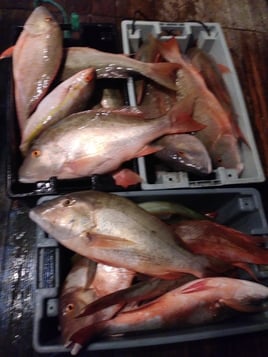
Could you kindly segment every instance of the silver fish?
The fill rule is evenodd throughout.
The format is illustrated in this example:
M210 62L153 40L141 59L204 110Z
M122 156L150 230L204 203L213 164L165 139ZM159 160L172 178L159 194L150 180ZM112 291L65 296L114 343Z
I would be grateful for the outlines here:
M92 48L82 47L70 47L66 49L66 56L64 64L63 72L61 76L63 80L69 77L80 70L90 67L96 68L97 78L123 78L128 77L131 73L135 72L147 77L164 86L173 90L176 90L176 70L178 69L178 65L173 63L145 63L131 58L125 55L103 52Z
M140 114L133 113L129 111L92 110L73 114L50 127L37 138L34 142L19 170L19 181L24 182L34 182L40 180L46 180L55 175L60 179L81 177L96 174L108 173L119 168L122 163L131 159L157 151L162 147L149 145L152 141L165 134L203 129L204 126L194 121L189 117L185 117L175 106L168 114L160 118L148 120L140 118Z
M74 251L89 258L109 265L123 267L127 269L149 275L167 279L177 278L186 273L199 277L206 276L208 263L206 258L194 255L183 249L176 241L175 235L169 226L156 217L145 211L129 199L114 194L95 191L84 191L74 193L53 199L33 208L30 212L30 218L62 244Z

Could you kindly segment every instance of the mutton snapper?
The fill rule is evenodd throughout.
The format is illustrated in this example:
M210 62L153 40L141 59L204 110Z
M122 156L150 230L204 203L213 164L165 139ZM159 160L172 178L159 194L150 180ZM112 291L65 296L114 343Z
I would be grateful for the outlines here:
M37 138L34 142L19 170L19 180L26 183L49 179L51 176L56 176L60 179L76 178L96 174L105 174L117 169L123 162L160 150L162 147L149 145L153 140L165 134L201 130L204 126L192 120L190 116L185 116L174 107L167 115L156 119L142 119L139 114L124 110L106 111L108 110L91 110L73 114L50 127Z
M63 53L62 38L62 33L60 27L48 10L42 6L38 6L32 13L27 20L21 33L13 49L13 73L15 89L15 99L17 114L19 123L21 130L25 125L27 119L34 110L41 99L47 92L49 87L57 73L61 63Z
M129 199L114 194L95 191L94 190L73 193L53 199L35 207L30 212L30 218L35 222L45 231L50 234L63 245L77 253L91 259L108 265L121 267L141 273L166 279L176 278L186 273L199 277L206 276L207 272L207 259L190 253L182 248L176 241L174 234L169 226L156 217L145 211Z

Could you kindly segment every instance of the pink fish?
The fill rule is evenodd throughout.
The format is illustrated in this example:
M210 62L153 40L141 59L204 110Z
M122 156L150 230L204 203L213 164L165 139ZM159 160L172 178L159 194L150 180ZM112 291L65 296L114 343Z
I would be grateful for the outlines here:
M150 79L164 86L173 90L176 90L176 72L178 68L178 65L173 63L144 63L138 60L133 59L125 55L109 53L86 47L70 47L66 49L66 56L62 73L61 78L65 79L77 72L83 69L90 67L96 68L97 78L124 78L129 76L129 74L137 73Z
M89 303L115 291L126 288L130 285L135 274L123 268L118 268L112 267L102 264L97 264L90 260L81 256L77 256L71 270L67 276L63 285L60 298L60 315L59 313L61 332L62 338L66 346L71 347L72 354L77 353L87 340L83 343L80 337L79 342L72 336L85 327L90 331L97 322L111 318L123 305L123 303L119 303L110 307L101 310L88 317L75 318Z
M205 125L204 129L197 133L197 137L202 141L209 153L214 167L223 167L229 169L236 169L239 175L242 171L244 166L242 162L240 150L238 144L236 133L235 134L228 115L212 92L208 90L204 80L194 66L183 59L177 42L175 38L171 38L169 41L159 42L159 50L162 56L170 62L179 64L180 68L177 73L178 99L182 110L191 115L197 121Z
M218 277L194 280L161 296L157 299L129 312L124 312L120 313L114 318L96 325L96 330L100 334L113 334L131 332L142 332L146 330L161 329L176 327L182 327L210 323L227 318L238 312L257 312L267 309L263 303L267 302L268 296L268 287L254 282L238 279Z
M244 269L252 275L252 271L247 264L251 263L256 264L268 264L268 250L259 246L259 239L241 232L237 230L217 223L210 220L182 220L174 225L174 230L182 244L193 253L208 256L219 259L227 263Z
M20 128L23 129L28 118L34 110L41 99L47 92L60 67L63 52L62 45L62 36L61 29L48 10L44 6L40 6L35 9L27 20L21 33L15 45L13 55L13 72L15 87L15 99L16 107Z
M19 181L24 182L35 182L39 180L46 180L55 175L60 179L75 178L97 174L106 174L115 171L126 161L160 150L162 147L150 145L153 140L165 134L203 129L203 125L194 121L174 106L167 114L162 117L154 119L142 119L139 115L130 111L110 110L90 110L73 114L47 128L33 143L19 170Z

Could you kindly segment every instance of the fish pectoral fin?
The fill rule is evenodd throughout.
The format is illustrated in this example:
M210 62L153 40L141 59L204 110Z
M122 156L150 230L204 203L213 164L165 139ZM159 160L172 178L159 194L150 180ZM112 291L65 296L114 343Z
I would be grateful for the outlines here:
M90 246L90 247L94 248L113 249L119 249L130 248L130 247L135 245L134 241L130 241L125 238L109 235L95 233L87 232L83 232L84 236L88 239Z
M63 170L67 173L74 174L72 173L78 174L79 172L79 176L88 176L89 169L91 160L91 158L87 157L82 157L78 159L77 159L74 161L70 162L66 162L63 166Z
M112 176L117 186L122 186L123 188L127 188L132 185L135 185L141 182L143 180L142 179L138 174L131 170L124 168L126 169L121 169L114 172Z
M1 53L0 54L0 60L6 58L12 57L14 51L14 47L16 46L13 46L9 47Z
M159 145L145 145L143 148L136 153L136 157L140 157L155 153L156 152L157 152L163 149L163 146Z
M245 302L240 302L233 299L223 299L225 298L221 299L220 298L219 303L222 305L224 305L234 310L241 312L254 312L261 311L264 309L262 305L261 304L257 305L258 304L252 304Z

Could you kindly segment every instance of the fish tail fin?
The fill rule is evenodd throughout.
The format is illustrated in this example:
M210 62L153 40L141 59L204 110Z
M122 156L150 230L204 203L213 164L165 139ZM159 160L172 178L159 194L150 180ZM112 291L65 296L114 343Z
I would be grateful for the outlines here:
M206 126L194 120L192 116L189 112L183 110L181 107L180 103L176 104L175 104L168 114L169 117L171 122L170 134L175 133L183 133L199 131L205 128Z
M156 82L170 89L175 91L177 89L176 82L177 75L177 71L180 67L179 64L175 63L168 63L161 62L157 63L144 63L144 67L148 69L148 71L145 71L144 75L150 78L150 77Z

